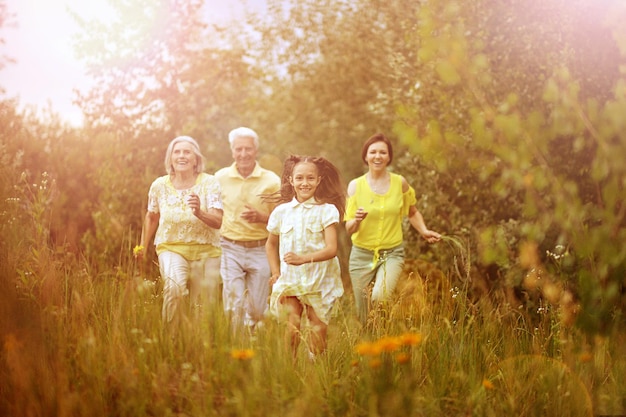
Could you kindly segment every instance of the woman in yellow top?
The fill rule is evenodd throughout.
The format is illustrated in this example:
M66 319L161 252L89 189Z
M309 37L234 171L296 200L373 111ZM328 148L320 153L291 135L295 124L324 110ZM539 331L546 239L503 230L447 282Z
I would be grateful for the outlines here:
M352 248L350 254L349 267L357 314L361 322L365 324L370 307L368 289L369 284L374 281L371 297L371 302L378 303L386 301L395 289L404 265L404 256L402 221L406 215L411 225L430 243L438 242L442 235L427 228L422 215L415 206L416 202L415 192L403 176L389 172L387 168L393 158L393 151L391 143L383 134L379 133L366 140L362 148L362 159L368 167L367 173L349 182L348 189L348 198L346 210L346 229L352 240Z
M204 304L210 300L217 301L220 295L220 260L221 252L219 231L222 223L223 210L221 196L221 188L215 177L204 172L204 159L197 142L192 137L180 136L171 141L166 151L165 164L167 175L157 178L151 185L148 196L148 204L141 239L142 250L137 256L144 256L145 251L153 237L158 257L161 276L163 280L163 305L162 312L163 320L167 322L180 319L180 303L186 295L190 295L192 306Z

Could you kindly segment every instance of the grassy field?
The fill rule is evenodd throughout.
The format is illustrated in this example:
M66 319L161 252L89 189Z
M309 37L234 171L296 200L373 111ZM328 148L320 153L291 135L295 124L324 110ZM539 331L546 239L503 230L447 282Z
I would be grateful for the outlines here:
M0 332L2 338L0 414L8 416L464 416L581 416L626 414L626 337L616 331L614 336L590 339L562 320L562 312L548 304L530 313L495 293L472 301L466 284L449 277L422 275L410 263L395 302L375 313L364 328L355 320L351 295L348 290L330 326L328 351L311 362L302 343L299 358L294 362L285 342L284 327L270 319L256 334L233 335L218 304L189 314L182 325L174 329L164 326L160 318L161 298L157 272L139 273L129 252L116 268L89 269L86 263L62 263L38 252L38 264L31 264L32 275L23 274L16 288L9 261L3 268Z

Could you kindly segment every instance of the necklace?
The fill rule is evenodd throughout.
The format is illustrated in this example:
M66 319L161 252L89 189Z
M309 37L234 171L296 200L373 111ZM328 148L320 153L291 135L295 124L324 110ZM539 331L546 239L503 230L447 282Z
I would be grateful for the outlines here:
M368 175L368 184L371 190L375 193L380 195L384 194L389 190L390 184L390 178L387 173L382 179L374 180L369 173Z

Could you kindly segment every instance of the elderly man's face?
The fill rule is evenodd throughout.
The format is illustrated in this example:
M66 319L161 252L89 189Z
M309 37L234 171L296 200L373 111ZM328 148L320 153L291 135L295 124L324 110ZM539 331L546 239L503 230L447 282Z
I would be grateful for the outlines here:
M254 139L250 137L239 137L234 140L231 148L234 161L239 172L246 175L250 174L254 168L256 162L257 150L254 143Z

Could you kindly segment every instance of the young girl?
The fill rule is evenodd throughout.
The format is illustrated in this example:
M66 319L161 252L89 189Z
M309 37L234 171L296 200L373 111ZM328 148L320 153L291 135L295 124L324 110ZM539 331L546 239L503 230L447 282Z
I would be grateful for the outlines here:
M272 288L270 300L270 313L287 322L289 343L295 358L300 340L301 319L304 312L310 324L309 356L324 352L326 347L327 329L333 305L344 294L337 254L337 228L343 217L345 202L344 190L337 168L323 157L290 156L285 162L281 182L281 190L271 198L281 203L270 215L267 228L270 233L266 245L266 250L272 274L270 281Z

